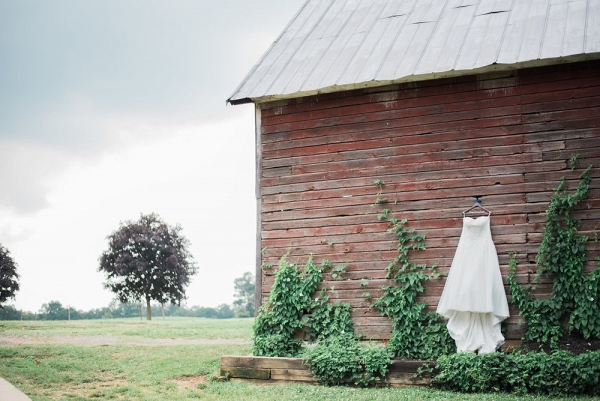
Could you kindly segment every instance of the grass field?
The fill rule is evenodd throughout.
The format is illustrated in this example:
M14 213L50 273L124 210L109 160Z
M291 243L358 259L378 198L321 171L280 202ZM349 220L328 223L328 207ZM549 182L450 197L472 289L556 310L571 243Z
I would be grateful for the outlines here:
M252 319L236 319L218 320L195 318L160 318L149 322L132 319L115 319L92 321L50 322L0 322L0 376L5 378L35 400L195 400L346 400L542 400L542 397L518 397L502 394L484 394L468 395L437 391L432 389L361 389L302 385L260 386L237 382L219 382L210 380L219 372L219 358L223 355L250 355L250 345L246 342L250 339ZM147 345L146 339L171 340L168 345ZM210 344L201 343L190 345L186 341L199 339L218 340ZM114 341L106 345L107 336ZM571 398L582 400L591 398Z

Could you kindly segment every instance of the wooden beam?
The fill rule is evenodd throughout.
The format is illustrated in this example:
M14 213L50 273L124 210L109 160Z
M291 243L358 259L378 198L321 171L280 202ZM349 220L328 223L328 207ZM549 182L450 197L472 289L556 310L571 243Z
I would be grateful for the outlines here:
M256 208L256 238L255 287L255 306L254 317L258 316L258 311L262 303L262 240L261 236L262 214L261 180L262 162L261 126L261 109L257 104L255 107L255 146L256 150L255 169L255 186Z

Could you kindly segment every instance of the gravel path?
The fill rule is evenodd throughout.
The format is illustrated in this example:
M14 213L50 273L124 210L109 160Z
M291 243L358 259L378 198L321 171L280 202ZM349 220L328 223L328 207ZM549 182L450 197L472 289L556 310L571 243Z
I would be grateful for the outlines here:
M251 343L248 340L236 339L163 339L116 337L114 336L54 336L48 337L26 336L0 336L0 346L52 344L67 344L93 346L124 345L157 346L188 345L247 345Z

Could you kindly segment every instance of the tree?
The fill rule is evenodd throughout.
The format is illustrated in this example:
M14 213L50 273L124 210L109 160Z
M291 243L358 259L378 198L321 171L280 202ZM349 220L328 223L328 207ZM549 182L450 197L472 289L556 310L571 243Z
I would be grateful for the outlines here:
M215 308L216 314L216 318L220 319L224 319L233 318L234 316L234 312L228 304L220 304Z
M8 249L0 244L0 308L3 308L3 303L10 299L14 299L17 291L19 290L19 286L18 282L19 276L16 271L17 265L12 258Z
M132 303L142 300L146 300L147 314L147 320L151 320L151 299L162 304L169 302L179 304L185 297L185 290L190 281L191 277L197 270L193 257L189 251L190 242L182 233L182 229L179 225L171 226L167 224L155 213L141 215L139 220L122 222L119 228L107 237L109 244L108 250L104 251L99 259L100 264L98 270L106 274L107 280L104 284L105 288L109 289L115 293L119 301Z
M234 300L235 317L253 317L255 308L254 296L255 292L255 282L254 277L250 272L246 272L243 276L235 279L234 284L235 293L234 295L235 301Z
M39 312L40 314L40 319L45 320L68 320L68 310L58 301L50 301L49 303L43 304Z

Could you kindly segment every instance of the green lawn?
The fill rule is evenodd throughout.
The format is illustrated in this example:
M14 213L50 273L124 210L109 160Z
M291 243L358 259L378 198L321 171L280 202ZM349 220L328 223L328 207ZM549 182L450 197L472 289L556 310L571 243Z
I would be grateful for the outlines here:
M54 336L112 336L125 339L143 338L160 339L175 339L179 338L186 339L239 339L250 340L252 333L252 319L215 319L168 317L164 320L159 316L150 321L142 320L136 318L85 320L59 321L0 321L0 335L7 336L26 336L38 338L46 338Z
M169 318L144 322L134 319L121 319L98 321L47 322L0 322L0 376L14 384L34 400L191 400L195 399L212 400L384 400L542 400L546 397L518 397L502 394L484 394L468 395L425 389L362 389L300 385L260 386L238 382L217 382L210 379L218 373L220 355L250 355L250 346L235 344L213 345L181 345L159 346L119 345L112 346L52 344L1 346L4 336L46 338L56 336L112 336L131 339L164 338L247 340L251 334L252 319L215 320L188 318Z

